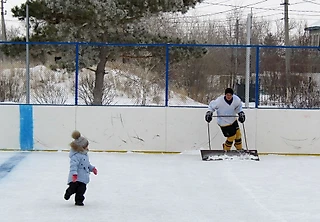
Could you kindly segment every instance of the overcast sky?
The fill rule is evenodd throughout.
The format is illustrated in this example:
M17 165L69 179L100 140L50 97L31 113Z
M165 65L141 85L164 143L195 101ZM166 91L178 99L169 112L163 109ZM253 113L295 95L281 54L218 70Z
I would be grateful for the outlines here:
M283 18L284 6L280 4L285 0L206 0L197 6L196 9L189 11L186 16L193 18L197 18L202 19L212 18L224 21L229 13L233 11L237 8L244 17L252 10L254 17L263 17L266 19L274 21L276 20L280 20ZM320 0L288 0L290 5L289 8L289 18L294 19L300 21L307 21L308 25L315 23L320 20ZM19 23L16 18L12 18L11 13L11 8L17 5L19 5L25 2L25 0L7 0L7 3L4 4L5 10L7 11L7 15L5 17L7 28L13 25L17 26Z

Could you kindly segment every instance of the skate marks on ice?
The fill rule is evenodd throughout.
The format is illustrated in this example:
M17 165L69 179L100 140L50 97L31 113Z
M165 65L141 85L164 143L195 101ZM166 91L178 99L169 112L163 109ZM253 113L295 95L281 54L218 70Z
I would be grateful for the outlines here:
M0 166L0 180L7 176L14 168L15 167L29 154L25 152L19 152L12 156L3 163Z
M283 218L283 217L267 207L267 206L260 201L258 197L256 197L254 193L246 183L241 181L239 178L240 174L237 175L234 171L234 168L233 163L235 162L229 162L227 161L222 163L225 164L226 171L225 172L226 179L230 181L234 185L238 193L236 194L239 196L243 196L242 200L245 201L241 204L247 207L247 211L252 211L252 216L256 218L258 222L259 218L259 214L260 214L264 215L260 218L269 218L268 221L273 222L289 222L289 221ZM264 189L261 186L260 189ZM254 177L251 178L254 180Z

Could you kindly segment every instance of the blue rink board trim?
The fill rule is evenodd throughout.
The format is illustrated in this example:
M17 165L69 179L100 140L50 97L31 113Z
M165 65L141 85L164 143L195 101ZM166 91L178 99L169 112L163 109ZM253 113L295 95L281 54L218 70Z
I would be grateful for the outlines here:
M32 105L21 105L19 106L20 110L20 144L21 150L27 151L28 150L33 150L33 109Z
M0 165L0 180L2 179L10 173L13 169L16 166L29 154L27 153L18 153L8 159L7 161Z

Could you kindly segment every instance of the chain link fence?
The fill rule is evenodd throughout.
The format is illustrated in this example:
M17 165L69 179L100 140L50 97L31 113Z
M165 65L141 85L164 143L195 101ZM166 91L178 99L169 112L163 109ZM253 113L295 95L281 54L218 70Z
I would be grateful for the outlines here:
M120 44L56 42L29 42L29 60L26 61L26 42L0 42L1 61L0 72L0 102L26 104L27 83L30 85L30 104L78 105L109 105L144 106L206 106L210 101L223 93L226 87L232 87L244 102L246 97L245 80L249 78L249 105L258 108L320 108L320 54L319 47L300 46L230 45L190 44ZM251 50L250 61L246 61L246 50L249 46ZM30 63L30 70L26 69L26 62Z

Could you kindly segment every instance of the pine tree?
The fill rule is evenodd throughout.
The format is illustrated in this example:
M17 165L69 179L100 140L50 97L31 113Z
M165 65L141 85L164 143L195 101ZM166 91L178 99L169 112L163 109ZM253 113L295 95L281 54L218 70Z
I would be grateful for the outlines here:
M174 39L164 36L160 36L155 33L150 33L144 21L149 18L165 13L185 13L191 8L204 0L100 0L58 0L54 1L50 0L29 0L29 10L30 20L32 24L32 35L29 41L60 41L83 42L122 43L147 43L168 42L181 43L180 39ZM83 67L89 67L94 64L98 64L95 73L95 79L94 100L93 104L98 105L102 104L102 92L106 63L122 49L112 49L105 47L81 47L80 54L87 59L80 60ZM20 8L17 6L12 9L14 16L22 19L26 17L25 4L21 4ZM67 58L64 64L68 68L74 62ZM154 49L153 54L158 53ZM66 54L72 52L64 52ZM178 51L177 54L182 53Z

